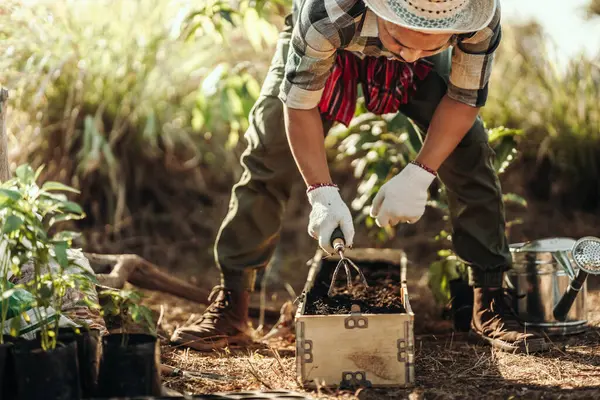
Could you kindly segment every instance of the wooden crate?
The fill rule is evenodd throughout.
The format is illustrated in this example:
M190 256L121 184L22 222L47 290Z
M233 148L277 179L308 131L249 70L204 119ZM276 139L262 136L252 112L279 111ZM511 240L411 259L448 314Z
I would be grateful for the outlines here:
M326 315L305 315L306 306L318 292L322 293L324 286L329 287L332 272L339 259L338 257L323 259L323 253L319 250L312 261L306 285L300 297L295 321L296 327L296 362L298 378L306 388L324 387L411 387L414 383L414 338L413 331L414 315L411 309L406 284L406 257L403 251L387 249L355 249L346 251L346 255L365 272L370 268L385 268L394 269L400 281L400 291L398 295L407 313L389 314L363 314L354 308L350 314ZM345 274L341 273L343 279Z

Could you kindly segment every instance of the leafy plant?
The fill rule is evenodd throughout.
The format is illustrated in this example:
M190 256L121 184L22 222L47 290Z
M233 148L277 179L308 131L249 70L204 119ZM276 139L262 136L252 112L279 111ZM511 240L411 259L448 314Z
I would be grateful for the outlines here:
M259 95L260 85L253 63L246 59L234 62L226 61L220 62L206 75L198 92L192 118L192 127L197 131L204 131L210 138L214 132L229 132L226 148L231 149L237 145L241 134L248 128L248 118L251 109ZM265 46L273 46L278 36L278 29L271 21L276 17L281 17L292 3L286 0L244 0L237 2L235 8L228 2L221 0L206 0L201 6L186 16L184 34L187 39L204 40L207 35L214 38L218 42L228 45L232 39L237 37L231 34L237 29L242 29L255 52L265 51Z
M6 243L3 267L3 278L7 278L9 271L15 276L19 276L26 265L30 265L34 268L31 278L25 283L3 291L3 323L5 319L5 303L16 290L23 289L31 294L31 304L24 306L32 310L41 332L41 345L44 350L55 349L63 301L67 289L90 285L90 277L83 273L67 273L66 269L73 266L67 254L77 233L59 229L58 223L84 218L85 214L77 203L69 200L63 192L78 192L72 188L57 182L45 182L41 187L37 183L42 167L35 171L26 163L16 169L16 178L0 184L0 211L2 218L2 242ZM14 336L20 332L20 318L14 318L11 332ZM23 318L28 322L28 315L23 313ZM51 309L54 316L48 315ZM51 268L54 263L56 269Z
M251 110L260 93L260 85L257 79L249 72L249 63L240 63L234 66L228 63L222 63L217 66L204 80L197 96L196 105L192 113L192 127L197 131L205 131L208 136L213 132L229 130L228 141L225 148L232 149L237 145L240 137L248 128L249 123L248 118Z
M364 108L364 100L360 98L356 116L347 128L340 124L332 129L326 140L326 145L331 151L331 156L340 168L349 163L354 172L354 178L359 180L356 197L351 204L352 209L358 212L356 222L363 222L367 228L370 236L381 243L394 236L394 228L380 229L375 225L374 219L369 215L369 207L374 197L382 185L390 178L401 171L410 160L414 159L420 148L419 137L411 123L402 114L381 116L367 112Z
M383 243L394 236L395 228L378 229L369 213L370 205L374 197L384 183L403 169L420 151L423 141L419 131L406 117L401 114L379 116L365 112L362 98L356 114L348 128L340 125L333 129L327 139L327 146L331 151L331 156L339 163L344 161L354 168L354 178L359 180L356 197L350 206L359 214L355 217L356 222L363 222L372 237ZM446 303L449 296L449 281L463 275L467 271L451 249L446 248L438 252L439 260L430 265L430 287L438 301ZM517 142L516 138L522 135L522 131L501 126L487 130L490 144L496 153L495 168L498 173L502 174L515 158ZM428 206L439 210L447 225L433 240L443 242L444 246L451 245L451 227L449 221L448 208L444 186L432 185ZM503 198L505 202L526 206L526 201L521 197L512 193L506 193ZM517 220L509 222L509 226L521 222Z
M97 1L84 3L72 0L61 0L32 5L10 1L0 7L0 51L5 55L0 60L0 76L11 89L12 106L17 110L13 123L20 136L10 143L18 162L26 161L35 166L44 164L48 167L43 173L53 179L68 179L67 183L81 190L81 203L90 215L86 222L100 225L121 223L149 205L154 209L169 208L164 192L185 196L187 203L195 203L199 197L212 195L209 189L219 184L229 185L239 169L236 157L225 144L234 143L247 122L248 105L257 95L256 80L266 72L270 55L256 52L262 46L273 46L277 36L276 21L270 22L265 18L277 18L279 4L270 1L242 2L234 6L222 1L207 0L192 4L174 0ZM227 65L226 83L219 87L214 100L227 99L228 103L216 109L212 108L214 98L200 94L206 80ZM253 60L251 67L240 63L236 60ZM179 232L188 228L176 227L170 231ZM144 193L142 202L136 193Z
M227 43L230 39L230 33L237 27L243 27L246 35L254 50L259 51L263 49L263 44L273 42L277 34L277 30L271 21L275 17L279 17L286 13L291 5L291 0L239 0L234 3L222 0L205 0L200 2L200 7L188 13L184 20L185 28L182 34L187 39L194 38L194 39L208 36L222 43Z
M142 326L153 334L156 334L155 322L153 320L152 313L150 309L142 305L142 294L136 290L124 289L116 289L106 288L98 294L102 300L102 312L105 317L118 317L122 330L126 331L127 324L131 322Z
M440 195L438 199L429 202L429 205L441 211L447 226L437 234L434 240L443 243L444 248L438 251L438 259L429 265L429 286L438 304L446 304L451 300L450 287L450 281L457 279L467 280L467 267L456 255L452 249L452 230L449 221L449 213L445 188L442 186L439 190ZM524 133L519 130L509 129L501 126L488 130L488 140L496 155L494 167L498 175L502 175L515 159L517 152L517 143L516 138ZM505 204L514 204L524 207L528 207L525 199L515 193L503 193L503 200ZM511 226L522 223L520 218L506 222L507 231Z

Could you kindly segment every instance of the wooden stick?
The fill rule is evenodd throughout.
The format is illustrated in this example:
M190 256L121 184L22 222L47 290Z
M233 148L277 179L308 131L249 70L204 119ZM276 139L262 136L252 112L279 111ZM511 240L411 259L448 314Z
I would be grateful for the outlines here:
M84 253L97 277L99 285L119 289L123 288L126 282L143 289L157 291L202 304L207 304L210 290L189 283L164 272L160 267L153 264L141 257L133 254L106 254ZM271 319L277 319L280 315L279 310L264 309L264 317ZM255 318L260 316L260 307L251 305L249 309L249 316Z
M2 87L0 90L0 182L4 182L10 179L9 163L8 156L6 125L7 101L9 96L8 94L8 90Z
M206 303L209 294L209 290L191 284L162 271L160 268L137 255L131 254L109 255L89 253L84 253L89 261L92 268L97 275L98 282L102 285L119 289L124 287L125 283L128 282L135 286L146 289L158 291L174 295L181 298L200 303Z

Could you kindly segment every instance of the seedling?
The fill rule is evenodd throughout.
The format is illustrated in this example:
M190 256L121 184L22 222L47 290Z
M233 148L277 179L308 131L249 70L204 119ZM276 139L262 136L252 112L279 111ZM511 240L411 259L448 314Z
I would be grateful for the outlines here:
M77 233L57 229L60 222L84 218L85 214L78 204L68 200L64 192L79 193L75 189L58 182L46 182L40 187L37 182L43 167L35 171L28 165L20 165L16 171L16 177L0 185L0 215L3 221L1 235L2 245L1 264L3 276L7 280L2 280L2 329L7 320L9 300L20 290L26 290L30 295L21 297L23 301L19 306L28 311L21 313L22 318L12 318L11 335L16 336L22 333L23 321L30 326L23 329L40 328L41 348L46 351L55 348L65 294L69 289L85 287L92 284L91 276L76 271L77 267L69 260L68 252ZM23 283L9 288L8 276L18 278L23 277ZM88 300L84 299L87 305L93 306ZM27 271L27 276L23 276L23 271Z

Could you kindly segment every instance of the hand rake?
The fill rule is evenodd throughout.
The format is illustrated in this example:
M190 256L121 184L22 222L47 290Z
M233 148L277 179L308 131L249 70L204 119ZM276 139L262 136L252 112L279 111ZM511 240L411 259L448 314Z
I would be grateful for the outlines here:
M350 259L346 258L344 252L346 248L346 242L341 230L338 226L334 231L331 238L331 245L339 256L340 260L337 265L333 273L328 293L329 298L334 296L334 285L340 270L343 267L346 273L347 287L348 291L352 289L352 281L350 267L357 271L359 275L362 284L366 287L368 287L366 279L359 267L353 262Z

